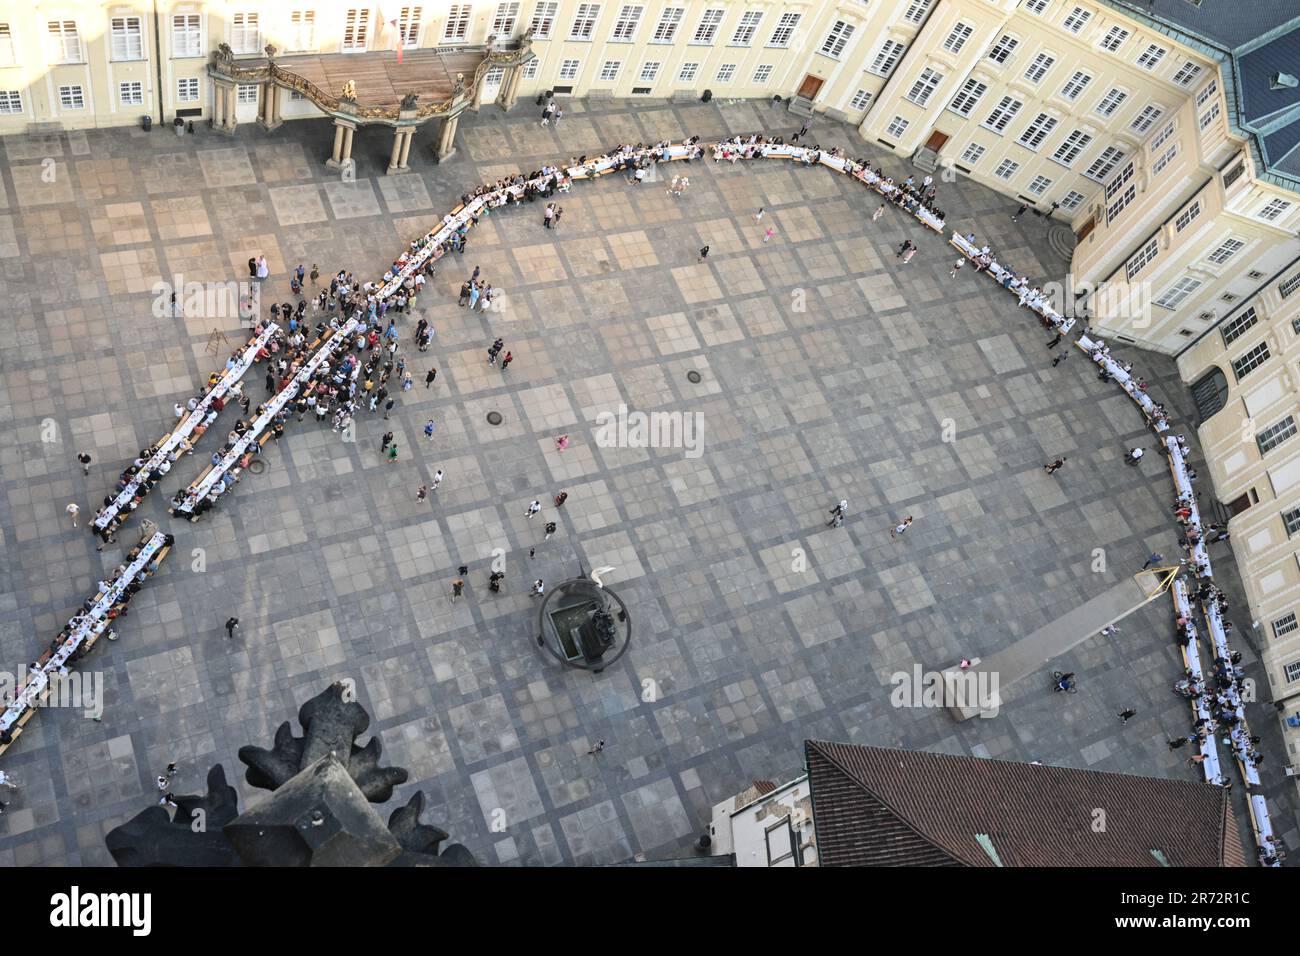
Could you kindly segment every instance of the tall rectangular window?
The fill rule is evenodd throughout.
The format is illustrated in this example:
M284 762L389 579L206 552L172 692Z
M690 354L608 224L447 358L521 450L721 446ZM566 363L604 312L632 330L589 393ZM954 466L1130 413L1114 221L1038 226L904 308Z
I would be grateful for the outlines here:
M1258 315L1253 307L1248 307L1245 312L1226 323L1221 328L1221 335L1225 348L1243 335L1258 323Z
M1266 454L1296 434L1297 428L1295 421L1291 415L1259 432L1256 437L1257 442L1261 455Z
M1107 184L1105 191L1105 197L1107 201L1112 200L1115 196L1119 195L1126 185L1132 180L1135 170L1135 163L1129 163L1111 182Z
M1068 167L1072 166L1082 152L1092 142L1092 136L1079 130L1074 130L1061 142L1050 158L1061 165Z
M1071 101L1075 101L1092 80L1092 76L1084 71L1076 71L1062 89L1061 94L1062 98Z
M1128 97L1128 92L1118 88L1111 88L1094 109L1097 114L1109 118Z
M1071 189L1061 201L1061 208L1067 211L1074 211L1083 203L1086 198L1083 194Z
M1135 200L1136 196L1136 186L1129 185L1127 189L1123 191L1108 205L1106 222L1108 226L1116 219L1125 208Z
M1124 27L1118 26L1112 26L1099 43L1100 47L1109 52L1115 52L1120 48L1130 35L1130 31Z
M1158 239L1153 236L1126 264L1126 278L1131 281L1148 264L1155 259L1158 253Z
M1152 141L1149 148L1153 155L1174 133L1176 128L1176 122L1171 120L1167 125Z
M1203 71L1202 67L1196 64L1192 61L1188 60L1176 72L1171 81L1182 87L1188 87L1198 78Z
M1258 218L1265 221L1272 222L1277 221L1291 207L1292 203L1278 198L1273 198L1256 214Z
M1002 133L1010 122L1023 106L1022 102L1009 96L1004 96L982 125L998 133Z
M949 105L950 110L964 117L969 116L972 111L986 92L988 88L986 84L972 78L968 79Z
M1160 297L1156 299L1154 304L1170 310L1175 310L1195 292L1201 287L1203 281L1186 276L1179 279L1163 293Z
M731 38L730 45L735 46L749 47L752 42L763 15L762 11L746 11L742 15Z
M367 49L369 36L370 14L370 8L352 8L347 11L341 48L343 52L359 52ZM450 29L457 8L454 4L448 22ZM468 16L469 5L460 5L465 8L467 20ZM459 39L465 39L462 33ZM452 36L444 39L454 39Z
M888 77L904 51L905 46L901 41L885 40L868 70L877 75Z
M906 97L910 101L924 107L943 79L942 75L932 69L925 68L914 82Z
M1176 232L1182 232L1200 215L1202 208L1200 200L1196 200L1178 215L1175 222Z
M1283 513L1282 518L1284 522L1284 526L1288 536L1292 536L1298 531L1300 531L1300 508L1296 508Z
M837 20L828 34L821 47L820 52L835 59L839 59L854 31L854 26L842 20Z
M472 15L472 4L452 4L449 8L442 38L443 43L458 43L467 41Z
M710 8L704 11L690 42L694 44L708 45L713 43L719 26L725 14L725 9Z
M141 18L135 16L110 18L110 60L115 61L143 60L143 42Z
M258 12L233 13L230 25L230 44L234 53L239 54L258 54L262 52Z
M1084 175L1095 180L1104 181L1124 157L1124 152L1121 148L1112 146L1106 148L1088 168L1084 173Z
M171 22L171 54L173 58L199 57L203 55L201 18L199 14L172 15Z
M685 7L667 7L662 11L651 38L651 42L662 43L670 43L674 41L683 18Z
M600 12L600 4L594 3L582 3L577 6L574 20L572 24L569 36L569 40L591 40Z
M1167 53L1168 49L1151 42L1138 58L1136 62L1139 67L1148 71L1153 71Z
M943 49L954 54L960 52L973 33L973 27L959 20L953 27L942 44Z
M772 36L766 46L781 48L788 47L793 34L801 19L802 13L782 13Z
M1154 104L1147 104L1139 113L1130 124L1130 130L1143 135L1160 119L1164 112L1163 108Z
M1000 64L1005 63L1012 54L1018 45L1019 40L1009 35L1005 34L989 49L988 58Z
M558 5L558 0L543 0L535 6L530 26L535 39L549 39L553 35Z
M1226 239L1207 256L1208 261L1215 265L1222 265L1226 263L1245 247L1246 241L1233 237Z
M920 23L924 18L931 5L934 0L911 0L908 7L905 12L903 18L905 22L916 24Z
M400 8L397 25L399 40L403 49L415 49L419 47L422 21L422 7L418 6Z
M1024 73L1024 78L1032 83L1040 82L1055 62L1055 56L1045 52L1039 52Z
M1021 145L1033 151L1037 151L1042 143L1058 123L1057 119L1045 113L1039 113L1023 131L1017 142Z
M499 2L495 11L492 26L492 34L499 37L509 37L513 36L520 12L520 3L515 0L507 0L507 2Z
M61 20L59 21L48 21L48 31L52 49L50 59L56 63L81 63L83 59L81 43L76 22L72 20Z
M11 25L7 23L0 23L0 68L14 67L18 63Z
M1252 371L1261 366L1271 356L1266 342L1262 342L1231 363L1235 376L1239 382L1249 375Z
M1062 25L1065 30L1073 34L1078 34L1081 30L1092 17L1092 12L1083 7L1079 6L1075 6L1065 19Z
M621 42L631 42L635 36L644 11L644 5L625 4L621 7L615 21L610 37L610 41Z

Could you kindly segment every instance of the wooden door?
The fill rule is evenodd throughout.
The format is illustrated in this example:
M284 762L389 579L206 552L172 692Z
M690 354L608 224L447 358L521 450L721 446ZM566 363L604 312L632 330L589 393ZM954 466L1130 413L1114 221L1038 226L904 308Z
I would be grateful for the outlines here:
M925 144L925 148L935 153L939 153L950 137L945 133L934 130Z
M815 99L825 81L818 77L808 74L804 79L798 90L798 96L810 100Z

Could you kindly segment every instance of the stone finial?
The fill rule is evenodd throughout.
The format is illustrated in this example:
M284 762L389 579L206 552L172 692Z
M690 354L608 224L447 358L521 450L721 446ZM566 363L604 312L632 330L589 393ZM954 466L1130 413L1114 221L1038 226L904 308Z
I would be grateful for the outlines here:
M264 48L264 52L268 60L273 60L279 51L277 49L274 45L269 44Z
M453 97L459 96L464 90L464 73L457 73L454 87L452 93Z
M404 111L413 110L417 108L419 94L413 91L405 94L402 99L400 108Z
M339 98L354 103L356 102L356 88L355 81L350 79L344 85Z
M234 62L234 55L233 50L229 44L223 42L218 44L215 54L215 59L217 63L228 64Z

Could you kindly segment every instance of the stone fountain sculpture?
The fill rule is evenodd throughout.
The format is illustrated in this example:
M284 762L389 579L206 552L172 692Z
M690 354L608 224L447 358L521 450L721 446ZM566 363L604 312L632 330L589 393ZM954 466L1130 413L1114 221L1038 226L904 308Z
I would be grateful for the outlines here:
M346 698L344 685L338 682L304 704L297 715L304 735L295 738L287 721L278 727L272 749L244 746L237 756L248 767L245 778L250 785L271 792L268 798L240 813L236 791L227 784L221 764L209 769L206 794L178 797L174 818L161 806L151 807L108 834L106 844L118 866L477 866L474 856L458 843L439 849L448 834L440 828L420 823L425 798L418 792L383 821L375 805L388 802L395 786L408 780L406 769L380 766L382 744L376 735L362 748L356 742L369 725L369 716L363 706Z

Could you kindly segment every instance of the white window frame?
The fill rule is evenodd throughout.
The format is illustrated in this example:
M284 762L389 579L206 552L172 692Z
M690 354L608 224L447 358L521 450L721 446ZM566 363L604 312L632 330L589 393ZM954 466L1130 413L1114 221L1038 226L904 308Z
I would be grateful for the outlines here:
M473 9L471 3L453 3L448 7L440 42L444 44L468 43L472 20Z
M1004 95L995 108L981 125L985 128L1001 135L1010 123L1019 113L1024 106L1024 102L1009 95Z
M1109 119L1129 98L1129 92L1119 87L1112 87L1098 102L1093 111L1097 115Z
M138 107L144 105L144 89L143 84L140 80L120 81L118 87L118 104L123 107Z
M838 61L856 31L855 25L844 20L836 20L818 51L822 55Z
M232 12L229 24L229 44L236 55L259 55L263 53L260 17L258 11L243 10Z
M557 79L568 82L574 81L579 74L581 66L581 59L571 58L567 58L561 61L560 68L557 74Z
M64 110L80 110L86 107L84 88L81 84L66 84L58 86L59 109Z
M654 43L673 43L684 17L685 7L681 6L668 6L661 13L649 42Z
M802 12L783 12L766 45L772 48L788 48L791 40L802 19Z
M690 41L690 45L712 45L715 41L718 29L721 24L726 12L725 8L706 8L702 13L695 30Z
M492 34L499 37L512 37L519 19L521 8L521 0L500 0L494 12L491 30Z
M905 97L909 101L919 106L925 106L944 80L944 76L932 68L926 67L918 75Z
M995 177L1008 182L1020 171L1020 164L1010 159L1003 159L993 173Z
M943 42L942 46L945 51L955 54L959 53L974 33L974 27L966 22L958 20L953 26Z
M1024 80L1035 85L1040 84L1057 61L1056 55L1048 51L1040 51L1022 74Z
M568 36L568 41L592 41L602 9L602 5L598 3L581 3L577 6Z
M735 47L747 47L751 46L764 14L762 10L748 10L743 12L734 30L729 45Z
M899 60L906 50L906 46L903 42L891 39L885 39L867 71L879 76L888 77L897 65Z
M196 76L190 77L177 77L175 93L177 103L195 103L200 102L201 94L201 87L200 78Z
M1171 285L1155 300L1153 304L1172 311L1180 307L1184 302L1198 291L1204 283L1200 279L1190 276L1182 276Z
M620 7L609 37L609 42L626 43L633 42L640 25L645 9L645 4L624 4Z
M961 154L960 160L969 165L975 165L987 152L986 148L978 143L972 141Z
M85 50L80 35L77 20L48 20L47 25L47 32L51 45L51 62L57 64L77 64L85 62Z
M1075 102L1081 94L1089 85L1094 78L1092 74L1082 70L1076 70L1060 91L1060 97L1070 102Z
M111 62L121 62L145 60L144 47L144 30L142 17L133 15L110 17L109 24L109 58Z
M170 18L170 44L171 58L178 59L200 57L204 55L203 16L198 13L173 13Z
M365 52L369 48L370 34L370 7L351 7L345 11L344 31L340 40L340 52L347 53ZM452 24L452 14L449 13L448 26ZM448 42L460 42L456 40L444 38ZM458 5L453 5L450 9L454 12ZM460 5L468 8L469 5Z
M602 64L601 69L597 78L597 82L616 82L621 71L622 65L622 60L605 60Z
M988 91L988 85L976 78L970 77L949 103L947 109L963 117L969 117Z
M558 10L558 0L540 0L535 5L530 23L530 28L533 33L534 39L542 40L551 39L554 33Z

